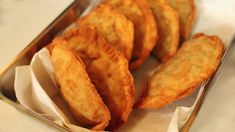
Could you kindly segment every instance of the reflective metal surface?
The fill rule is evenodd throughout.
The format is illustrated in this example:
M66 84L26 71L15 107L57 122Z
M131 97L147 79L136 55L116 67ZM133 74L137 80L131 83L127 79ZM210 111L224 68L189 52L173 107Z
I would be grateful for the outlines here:
M212 76L210 81L205 85L205 88L202 94L202 96L200 96L199 100L196 105L189 119L185 125L184 126L182 130L182 132L188 132L190 129L195 120L196 119L201 107L202 107L203 104L208 91L209 90L210 90L217 86L218 79L224 76L221 72L224 67L225 67L226 63L228 63L228 59L231 58L232 51L234 54L235 48L235 37L234 37L231 43L226 49L224 53L224 55L221 61L220 67L218 69L216 73ZM212 105L217 105L217 102L216 102Z
M60 126L47 119L46 118L33 113L22 106L18 103L17 104L14 89L15 67L23 65L28 65L30 62L33 55L43 47L51 42L54 37L60 32L62 31L76 20L88 5L88 1L81 0L77 0L74 2L59 16L36 38L29 45L23 49L21 53L13 60L11 62L6 68L0 71L0 100L2 100L7 103L11 105L20 111L32 117L33 118L38 119L43 122L47 124L44 125L49 125L49 124L56 128L60 131L68 131L68 129Z

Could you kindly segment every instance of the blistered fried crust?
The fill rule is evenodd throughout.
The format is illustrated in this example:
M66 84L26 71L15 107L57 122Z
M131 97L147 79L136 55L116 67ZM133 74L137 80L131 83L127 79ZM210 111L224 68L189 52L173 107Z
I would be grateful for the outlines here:
M76 29L72 29L64 35L65 39L69 42L67 46L75 50L78 55L81 56L82 60L85 62L89 76L96 87L98 91L111 113L111 120L107 130L114 130L121 126L122 124L126 122L131 110L132 110L134 99L134 85L132 76L128 69L128 60L123 56L121 52L110 46L107 41L92 28L85 27L85 28Z
M189 88L180 95L177 97L177 100L184 98L192 94L196 89L196 87L192 87L194 88Z
M155 20L151 10L145 0L106 0L105 3L116 9L121 13L125 15L134 25L134 47L131 60L130 67L131 70L136 70L145 60L147 58L154 47L156 43L157 37L157 29Z
M133 46L134 32L134 28L132 22L130 21L123 15L116 10L106 5L102 4L103 5L100 5L94 10L86 16L81 18L79 18L77 22L79 26L95 26L99 33L101 33L108 41L112 46L116 48L120 51L130 60L132 54Z
M209 78L216 70L220 62L223 52L223 44L220 39L216 36L208 36L201 34L189 41L186 41L176 54L176 55L164 64L162 65L161 69L156 72L150 79L148 83L148 86L143 95L140 99L136 105L137 108L151 108L156 109L164 107L166 105L171 103L177 99L184 97L192 93L201 83Z
M179 37L179 19L177 13L166 1L162 0L147 0L149 5L153 12L156 20L157 21L158 31L159 38L156 46L153 51L154 54L163 62L164 62L174 55L176 52L178 47Z
M186 40L189 39L190 34L192 30L193 25L195 20L196 8L194 1L195 0L167 0L170 5L176 10L179 16L180 24L180 32L181 38L182 40Z
M110 118L110 114L108 109L97 92L94 86L91 82L85 70L85 66L80 58L77 56L70 50L65 46L66 42L61 39L55 39L53 42L53 48L51 53L51 57L54 67L56 80L60 87L60 92L65 101L67 102L72 112L75 116L77 120L86 125L86 127L91 127L92 130L103 130L108 125Z

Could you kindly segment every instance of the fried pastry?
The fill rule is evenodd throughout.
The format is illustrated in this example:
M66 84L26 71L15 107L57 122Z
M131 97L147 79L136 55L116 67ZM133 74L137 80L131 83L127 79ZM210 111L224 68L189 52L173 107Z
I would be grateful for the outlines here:
M60 92L65 101L67 102L72 112L75 116L78 121L85 125L93 130L103 130L108 125L110 118L110 114L108 109L105 105L88 76L85 69L85 66L80 58L74 53L65 46L66 42L62 39L55 39L52 43L51 56L52 62L54 67L56 80L60 87Z
M157 37L157 29L155 20L151 10L150 9L146 1L144 0L106 0L104 3L109 5L117 10L122 14L126 16L134 25L134 46L131 60L130 65L130 69L132 70L136 70L145 60L147 58L154 47L156 43Z
M193 24L195 20L196 7L195 6L194 0L167 0L170 5L171 6L176 10L179 16L180 26L180 32L181 40L185 40L189 39L190 34L193 26Z
M111 120L107 129L108 130L114 130L121 126L122 124L126 122L131 111L133 106L134 100L134 85L132 76L128 69L128 60L124 57L122 53L117 50L107 43L103 36L98 33L95 29L88 27L81 27L78 29L72 29L66 33L65 33L64 37L68 42L67 46L75 50L75 51L82 59L85 63L89 76L96 87L99 93L103 99L105 103L109 109L111 114Z
M77 22L78 26L83 26L81 27L88 26L92 26L96 27L97 31L104 36L109 43L110 44L114 47L116 48L123 53L126 58L127 56L128 60L130 60L132 53L133 49L134 29L132 22L130 21L123 15L116 10L107 5L101 4L103 5L100 5L94 10L86 16L79 18Z
M220 62L223 52L223 44L220 39L216 36L207 36L202 34L198 34L191 40L185 42L176 54L175 56L170 59L170 60L163 64L161 68L152 75L148 83L148 87L147 88L140 99L136 104L136 108L149 108L156 109L161 108L168 104L169 104L178 99L190 95L199 85L210 77L216 70Z
M171 7L170 6L166 1L162 0L147 0L148 3L153 12L154 15L157 22L158 32L159 38L155 48L154 48L153 52L157 57L160 61L164 62L171 57L176 53L178 47L179 35L179 20L177 12Z

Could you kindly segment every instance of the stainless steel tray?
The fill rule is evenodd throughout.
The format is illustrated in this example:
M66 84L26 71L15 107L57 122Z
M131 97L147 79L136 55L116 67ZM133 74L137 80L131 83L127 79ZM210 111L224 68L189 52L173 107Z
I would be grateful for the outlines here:
M193 111L188 120L182 129L182 132L186 132L189 131L189 130L193 123L200 109L207 94L207 91L212 88L216 86L214 85L218 77L222 75L220 73L223 68L223 67L227 61L227 60L231 54L233 51L234 53L235 43L235 36L232 41L229 45L230 46L226 47L223 57L221 61L221 63L219 67L216 72L211 78L205 85L205 88L202 94L199 98L198 102L196 104L194 109L193 110Z
M43 31L26 47L16 56L6 68L0 71L0 99L11 105L20 111L25 113L35 118L40 120L45 123L49 124L53 126L61 131L67 131L69 130L56 124L46 118L33 113L22 106L18 103L17 102L14 90L14 89L15 67L29 64L34 54L38 51L43 47L51 42L54 37L61 31L62 31L76 20L89 4L89 1L79 0L75 0L68 8L64 10L64 12L60 15Z
M15 67L29 64L33 55L43 47L52 41L53 38L61 31L62 31L68 26L73 23L80 14L87 7L89 3L88 4L89 1L82 0L78 0L74 2L59 16L34 40L24 49L22 51L7 67L1 71L0 72L0 99L4 100L7 103L13 106L19 110L24 112L31 116L55 127L61 130L62 131L67 131L69 130L56 124L49 120L44 117L38 115L31 112L16 102L16 99L14 91L14 89ZM186 123L181 131L188 131L193 121L197 114L198 110L199 110L204 98L206 95L206 90L204 90L202 95L200 98L187 123ZM205 85L209 89L213 83L218 75L218 72L212 76L211 81ZM223 58L223 62L229 55L230 50L226 50L225 54ZM223 67L220 67L218 71L221 71L219 70ZM230 49L230 45L229 47L226 49Z

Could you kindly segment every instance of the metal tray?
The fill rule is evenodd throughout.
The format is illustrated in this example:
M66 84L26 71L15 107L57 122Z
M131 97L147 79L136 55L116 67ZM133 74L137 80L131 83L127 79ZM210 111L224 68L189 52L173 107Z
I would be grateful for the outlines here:
M59 16L36 38L24 49L22 51L6 68L1 71L0 72L0 99L4 100L7 103L13 106L19 110L24 112L31 116L55 127L62 131L70 131L64 127L62 127L43 117L31 112L16 102L16 97L14 91L14 89L15 67L23 65L28 65L30 62L33 55L43 47L52 41L52 40L58 33L62 31L71 24L79 17L80 13L84 11L84 9L88 6L89 2L90 1L78 0L74 2ZM195 108L192 113L187 123L186 123L181 131L185 132L189 130L190 126L191 125L199 110L204 98L206 95L206 90L204 90L202 95L197 103ZM211 77L211 81L207 81L206 88L206 89L211 87L211 85L215 80L216 76L218 76L218 72ZM229 55L230 50L227 50L232 46L229 46L226 51L224 55L222 64L222 66L224 61ZM222 68L221 66L218 71ZM231 44L231 45L235 45L235 44Z
M29 64L34 54L38 51L43 47L52 41L52 40L56 35L74 22L86 8L87 7L89 3L88 4L89 1L80 0L76 0L66 9L43 31L26 47L11 61L11 63L6 66L6 68L1 70L0 73L0 99L7 103L11 105L20 111L24 112L29 115L35 118L40 120L45 123L49 124L53 126L61 131L69 131L69 130L56 124L44 117L38 115L28 110L22 106L18 103L17 102L14 90L14 89L15 67Z
M214 85L218 77L221 76L221 73L220 73L223 68L223 67L226 63L228 59L231 55L232 51L233 53L235 49L235 36L232 41L229 45L225 50L223 57L221 61L221 63L219 67L216 72L211 78L205 85L205 86L204 90L202 94L199 98L198 102L196 104L194 109L193 110L193 111L185 125L183 126L182 131L183 132L188 132L194 121L200 109L207 94L207 91L215 86L216 85Z

